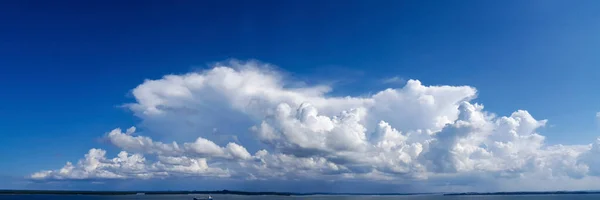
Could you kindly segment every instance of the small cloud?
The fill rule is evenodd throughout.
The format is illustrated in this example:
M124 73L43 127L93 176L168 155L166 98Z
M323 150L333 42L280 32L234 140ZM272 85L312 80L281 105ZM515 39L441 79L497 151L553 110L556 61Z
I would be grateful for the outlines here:
M407 81L403 78L396 76L382 80L382 83L389 84L403 83Z
M136 127L132 127L134 126L131 127L126 130L126 133L127 135L131 135L136 131Z
M600 122L600 112L597 112L596 115L596 119L599 124Z

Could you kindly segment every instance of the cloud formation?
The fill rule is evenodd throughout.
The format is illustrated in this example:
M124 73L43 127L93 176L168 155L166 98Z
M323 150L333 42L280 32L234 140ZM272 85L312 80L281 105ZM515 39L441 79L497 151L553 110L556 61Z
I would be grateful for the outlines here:
M387 78L382 80L381 82L387 84L395 84L404 83L407 81L402 78L398 76L394 76L394 77Z
M440 184L465 179L472 183L483 180L502 189L520 185L524 189L538 189L543 183L562 182L574 182L559 189L565 189L598 180L600 173L600 140L584 145L546 145L537 130L546 125L546 120L537 120L526 110L517 110L509 116L498 116L485 110L482 104L474 103L478 90L469 86L427 86L416 80L410 80L401 88L391 88L366 96L350 96L342 97L328 95L332 88L325 85L308 86L287 81L285 77L267 65L256 62L233 61L219 64L208 70L180 75L169 75L157 80L147 80L132 90L136 102L125 105L142 121L143 132L138 132L134 126L123 132L119 127L104 135L111 144L122 150L115 158L109 159L103 149L91 149L77 164L67 163L62 169L41 171L29 177L38 180L101 179L146 179L193 176L226 179L267 180L305 180L316 179L339 180L363 180L376 182ZM213 142L217 130L230 130L240 141ZM155 141L149 135L165 138L196 138L188 141Z

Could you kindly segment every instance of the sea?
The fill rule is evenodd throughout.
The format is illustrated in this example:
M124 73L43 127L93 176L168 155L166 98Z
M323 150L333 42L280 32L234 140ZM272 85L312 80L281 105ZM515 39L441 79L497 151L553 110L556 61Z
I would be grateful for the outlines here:
M557 194L551 195L483 195L479 196L475 195L463 196L424 195L408 195L390 196L367 195L363 196L359 195L322 195L300 196L253 196L231 195L213 195L213 200L476 200L564 200L600 200L600 194ZM196 196L192 195L117 195L113 196L109 195L25 195L0 195L0 200L88 200L191 200L195 197L204 198L207 196L199 195Z

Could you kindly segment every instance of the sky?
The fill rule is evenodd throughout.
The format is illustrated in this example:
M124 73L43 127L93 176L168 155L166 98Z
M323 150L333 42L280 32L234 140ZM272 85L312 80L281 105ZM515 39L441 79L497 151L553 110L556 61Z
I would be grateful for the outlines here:
M600 180L600 96L597 91L600 84L600 58L597 53L600 42L600 3L592 0L566 1L360 1L139 1L17 1L0 3L0 154L0 189L96 189L101 190L160 189L237 189L254 191L267 190L302 192L381 192L571 190L600 189L595 183Z

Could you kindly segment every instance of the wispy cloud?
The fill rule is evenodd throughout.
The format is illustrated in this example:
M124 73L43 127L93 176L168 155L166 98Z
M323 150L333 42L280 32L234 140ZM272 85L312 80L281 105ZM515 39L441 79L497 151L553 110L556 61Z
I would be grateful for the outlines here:
M406 83L406 80L405 79L398 76L394 76L394 77L387 78L382 80L382 83L387 84L401 84Z

